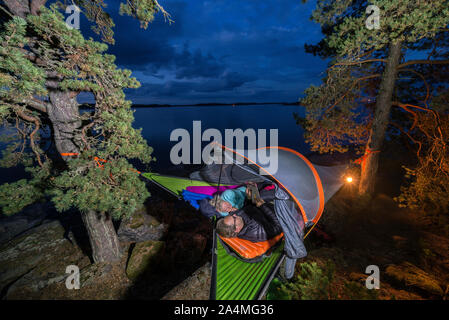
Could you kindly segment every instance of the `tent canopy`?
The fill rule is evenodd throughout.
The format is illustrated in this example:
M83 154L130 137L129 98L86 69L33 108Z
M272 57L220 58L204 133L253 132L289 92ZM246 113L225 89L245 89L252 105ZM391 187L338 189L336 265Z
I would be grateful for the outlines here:
M312 164L307 158L295 150L283 147L266 147L253 150L235 150L218 144L212 161L216 162L206 166L201 170L191 175L192 179L233 184L242 184L250 181L261 182L268 179L273 181L287 191L296 204L302 215L305 223L309 225L318 221L324 209L324 204L339 190L343 183L343 177L346 167L342 165L329 167ZM220 156L218 150L222 152Z

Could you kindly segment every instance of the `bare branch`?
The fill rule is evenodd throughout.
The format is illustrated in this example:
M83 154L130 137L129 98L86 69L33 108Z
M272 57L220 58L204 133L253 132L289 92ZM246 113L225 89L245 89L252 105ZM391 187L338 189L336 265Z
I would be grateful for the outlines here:
M326 109L325 113L331 110L342 101L351 90L361 81L379 77L382 75L380 74L375 74L371 75L363 77L356 79L347 91L336 101L333 105Z
M39 131L40 127L40 123L39 119L28 114L23 110L18 107L14 107L14 111L19 117L28 122L34 123L35 124L35 128L30 135L30 145L32 149L36 156L38 163L43 168L43 164L41 160L41 156L35 144L34 135Z
M400 126L393 122L390 123L390 124L397 128L402 133L408 137L413 143L418 145L417 155L419 158L422 147L422 142L419 141L414 139L411 135Z
M336 66L346 66L357 65L366 63L377 62L384 62L384 63L388 60L384 59L370 59L366 60L357 61L349 62L342 62L334 64L331 68L335 67Z
M174 22L171 18L171 15L159 4L157 0L154 0L155 4L159 11L163 14L164 18L164 20L169 22L170 24Z
M37 99L34 99L30 100L23 100L23 104L24 103L28 106L38 111L45 113L47 113L47 104L43 101L41 101Z
M428 100L430 97L430 88L428 83L425 77L420 73L412 69L401 69L403 70L398 70L398 74L400 72L408 72L413 73L418 76L422 79L426 87L426 91L427 91L426 97L424 101L424 103L426 106L427 107Z
M410 65L419 64L427 64L434 65L449 64L449 60L413 60L399 65L398 68L399 69Z

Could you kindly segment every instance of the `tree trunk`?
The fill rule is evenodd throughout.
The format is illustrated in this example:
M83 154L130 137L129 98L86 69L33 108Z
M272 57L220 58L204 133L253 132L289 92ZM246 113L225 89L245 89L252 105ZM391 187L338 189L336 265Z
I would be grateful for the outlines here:
M82 145L81 139L79 138L81 123L78 105L76 97L72 92L53 90L49 92L50 103L47 108L49 118L52 124L56 148L66 162L70 160L74 154L78 154ZM92 211L86 213L82 213L82 219L87 230L92 250L92 254L94 262L111 262L118 261L121 257L119 241L111 219L108 215Z
M57 90L58 86L58 78L48 74L47 85L49 88L49 96L50 102L47 106L47 110L49 118L52 124L55 143L57 149L60 154L74 154L79 153L82 144L79 138L79 130L82 124L80 118L78 104L76 100L76 96L73 92ZM111 262L119 260L121 256L120 248L117 234L111 220L107 215L98 213L90 210L88 213L82 214L83 220L89 236L94 262ZM40 6L45 4L47 0L31 0L27 1L19 0L4 0L6 7L15 15L24 18L29 14L39 15L38 10ZM61 155L66 162L71 159L72 155Z
M382 77L379 94L376 102L376 106L372 125L368 142L366 148L365 154L362 160L361 167L362 165L361 177L359 187L359 194L371 194L374 190L378 167L379 153L383 143L389 120L392 99L397 73L397 68L399 64L401 55L401 42L397 42L390 44L389 55L384 73Z
M120 260L121 256L120 244L110 216L108 215L90 210L86 213L82 213L82 218L85 226L88 232L94 262L114 262Z
M78 153L82 144L77 136L78 136L81 125L81 123L78 105L76 97L71 97L71 92L67 91L60 91L52 90L49 94L50 102L51 102L47 108L48 115L53 127L53 130L56 147L58 151L66 161L72 158L70 156L66 156L63 154L69 154Z

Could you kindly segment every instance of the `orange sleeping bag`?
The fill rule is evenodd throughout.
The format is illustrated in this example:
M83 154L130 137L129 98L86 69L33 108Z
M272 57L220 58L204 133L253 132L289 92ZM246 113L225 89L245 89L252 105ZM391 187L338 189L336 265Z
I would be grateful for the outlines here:
M260 256L265 253L273 246L283 237L283 233L280 233L279 235L266 241L258 242L252 242L248 240L242 239L237 237L231 238L220 237L223 241L237 253L242 257L246 259L252 259Z

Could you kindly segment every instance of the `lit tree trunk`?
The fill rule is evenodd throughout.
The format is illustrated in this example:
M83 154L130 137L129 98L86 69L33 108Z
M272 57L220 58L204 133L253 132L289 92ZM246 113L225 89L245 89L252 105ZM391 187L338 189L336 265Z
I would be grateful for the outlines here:
M79 153L81 144L78 135L81 126L81 122L79 118L79 111L78 104L76 100L76 94L72 92L52 90L49 94L50 102L47 108L48 115L52 125L56 147L58 151L67 162L72 156L63 156L67 153L71 154L75 153ZM82 213L82 219L87 230L91 247L94 262L113 262L119 260L121 256L119 240L110 216L104 213L100 213L93 211Z
M377 98L375 112L369 138L361 165L362 165L361 178L359 186L359 194L368 194L373 192L375 185L379 159L379 152L382 146L389 120L392 99L397 73L397 68L399 64L401 56L401 42L399 42L390 44L389 55L384 73L382 77L379 94Z
M76 99L76 95L68 91L61 91L53 90L49 92L50 103L47 108L48 116L52 124L55 144L58 151L62 156L66 161L72 157L63 155L68 154L79 153L79 146L81 145L77 137L76 132L81 127L81 123L78 105Z
M121 254L119 241L112 220L109 215L91 210L82 214L82 218L85 226L88 232L94 262L112 262L120 260Z

